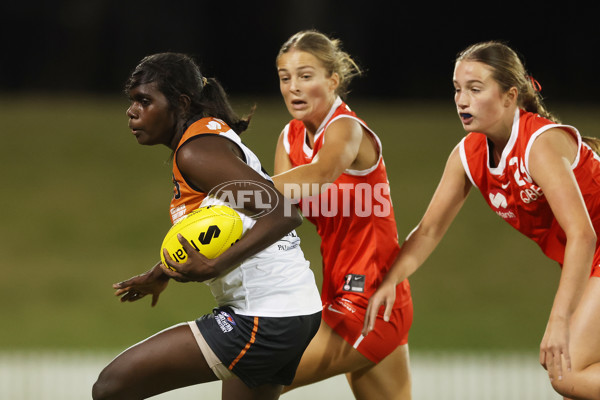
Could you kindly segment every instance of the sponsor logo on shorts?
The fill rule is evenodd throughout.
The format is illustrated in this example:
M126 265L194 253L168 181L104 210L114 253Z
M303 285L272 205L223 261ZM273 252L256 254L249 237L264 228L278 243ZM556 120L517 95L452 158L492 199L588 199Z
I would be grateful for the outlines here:
M328 307L328 311L329 310L336 313L343 314L345 313L343 312L338 310L332 307L331 303Z
M215 320L220 329L225 333L227 333L233 330L233 326L237 325L236 324L234 320L231 316L231 315L224 311L220 311L219 313L215 315Z
M356 308L353 305L352 301L349 300L344 298L337 298L335 301L337 304L349 311L349 312L354 313L356 312Z

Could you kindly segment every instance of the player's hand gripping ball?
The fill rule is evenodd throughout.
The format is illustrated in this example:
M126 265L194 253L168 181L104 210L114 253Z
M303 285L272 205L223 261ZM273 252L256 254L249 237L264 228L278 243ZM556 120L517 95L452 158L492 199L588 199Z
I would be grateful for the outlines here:
M172 226L166 235L163 241L160 254L163 265L175 272L175 268L167 263L162 249L166 248L171 258L175 261L182 263L186 261L188 255L179 241L177 235L181 234L195 249L208 258L216 258L241 238L243 231L242 221L238 213L230 207L222 205L214 205L212 206L202 207L192 212Z

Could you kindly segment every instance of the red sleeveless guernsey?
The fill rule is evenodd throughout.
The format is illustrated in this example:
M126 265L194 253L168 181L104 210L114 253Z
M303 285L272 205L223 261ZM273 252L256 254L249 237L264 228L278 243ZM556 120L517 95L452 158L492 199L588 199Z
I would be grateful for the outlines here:
M461 160L467 175L471 181L481 192L488 205L502 218L517 230L537 243L545 255L563 265L566 235L556 220L542 190L530 177L528 163L531 146L537 137L552 128L560 128L571 134L578 142L578 153L572 165L572 169L581 191L596 232L600 232L600 159L589 146L584 144L578 131L571 126L557 124L536 114L517 109L510 138L496 167L492 167L490 161L490 149L486 136L480 133L469 133L461 142L459 147ZM594 269L600 264L599 250L594 259Z
M371 169L361 171L347 170L338 177L321 195L303 199L300 204L303 215L315 225L321 238L321 252L323 260L323 281L321 297L324 304L336 303L351 309L365 309L370 297L380 284L395 258L399 250L397 229L391 199L388 179L382 156L381 142L372 130L349 109L347 105L338 99L316 134L312 150L306 143L305 125L299 120L293 120L284 128L284 146L294 167L311 163L326 139L326 131L329 124L340 118L351 118L357 120L372 136L378 145L379 160ZM406 280L397 286L396 308L411 302L409 282Z

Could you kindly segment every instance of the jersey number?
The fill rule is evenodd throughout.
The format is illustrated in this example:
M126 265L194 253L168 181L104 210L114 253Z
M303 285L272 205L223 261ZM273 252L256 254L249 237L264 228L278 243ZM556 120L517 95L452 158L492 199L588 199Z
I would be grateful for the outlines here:
M530 185L533 181L525 169L524 164L520 163L517 157L512 157L509 161L510 166L516 165L514 176L516 183L520 186L525 186L527 181Z
M174 191L174 199L180 199L181 197L181 193L180 186L178 182L173 175Z

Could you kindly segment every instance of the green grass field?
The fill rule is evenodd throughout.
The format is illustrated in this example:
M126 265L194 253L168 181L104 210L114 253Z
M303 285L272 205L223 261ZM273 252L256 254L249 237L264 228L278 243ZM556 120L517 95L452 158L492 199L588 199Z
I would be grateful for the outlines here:
M1 265L0 292L2 296L0 342L3 349L55 348L60 349L120 349L175 323L189 320L209 311L214 304L207 286L197 283L183 284L172 282L155 308L150 307L148 299L136 304L122 304L113 296L112 283L145 271L158 260L160 244L169 226L168 205L172 191L168 148L139 146L127 128L125 98L100 98L84 97L62 98L29 95L14 98L0 97L0 158L3 187L0 241L4 250ZM446 237L427 263L411 278L415 308L415 317L410 340L413 349L536 350L542 336L559 276L559 268L540 253L536 246L513 230L486 207L479 193L474 190ZM419 220L439 180L447 155L464 134L455 115L452 100L442 104L357 100L349 104L382 138L400 236L405 237ZM268 170L272 170L273 154L278 133L289 118L280 99L250 99L235 99L238 111L243 114L255 101L258 106L250 128L242 138L257 153ZM591 118L593 109L549 105L563 120L578 127L585 134L597 136L599 121ZM312 226L306 221L299 229L305 251L320 282L319 240Z

